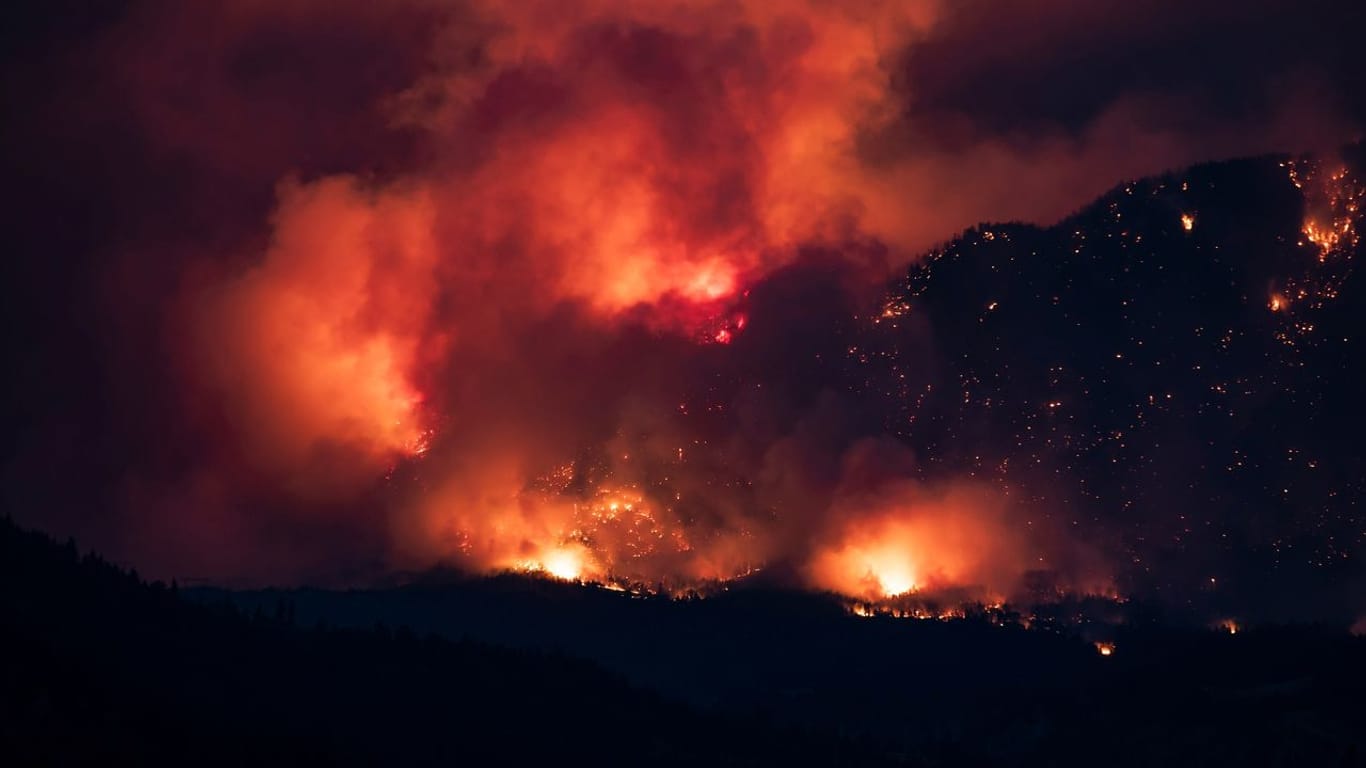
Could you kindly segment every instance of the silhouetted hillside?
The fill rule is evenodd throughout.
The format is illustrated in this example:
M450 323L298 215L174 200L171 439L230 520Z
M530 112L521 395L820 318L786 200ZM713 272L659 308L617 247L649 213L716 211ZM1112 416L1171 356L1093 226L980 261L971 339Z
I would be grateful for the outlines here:
M362 627L381 620L447 636L557 652L593 660L639 684L729 715L761 712L777 723L800 728L835 728L863 744L927 764L1038 765L1354 765L1366 724L1366 638L1351 637L1341 626L1242 627L1238 633L1173 624L1141 606L1127 606L1107 624L1102 611L1079 604L1040 608L1031 628L994 625L983 616L946 621L851 616L826 596L741 587L705 599L685 601L645 597L525 576L504 575L376 590L269 590L258 592L192 591L199 600L232 599L251 610L287 602L305 623L324 620ZM1115 644L1110 657L1097 653L1098 640Z
M1328 629L1270 629L1227 635L1142 624L1115 632L1116 655L1102 658L1080 640L1037 630L1011 630L969 620L950 622L855 618L830 609L823 599L761 591L708 601L635 600L573 586L503 579L346 594L280 592L239 598L253 609L244 613L224 602L188 602L182 595L6 522L0 526L0 612L5 643L0 748L11 764L486 764L947 765L1360 764L1361 733L1366 733L1366 641ZM736 674L747 698L714 703L727 713L701 714L630 686L593 665L553 653L512 650L379 628L300 628L302 614L335 609L350 600L350 620L382 608L454 634L477 635L500 615L547 634L523 636L521 645L571 645L567 616L594 623L606 656ZM823 724L860 742L820 737L781 722Z
M774 730L760 722L700 715L629 686L588 663L559 656L497 649L483 644L420 637L406 630L299 628L287 603L248 617L227 604L186 603L173 587L144 584L135 575L6 522L0 523L0 617L5 649L0 669L0 752L8 765L75 764L128 765L391 764L554 765L763 765L871 763L835 741Z
M852 389L877 402L887 427L916 451L924 477L974 477L1004 489L1038 521L1047 521L1104 546L1123 579L1122 592L1248 617L1348 618L1341 611L1366 611L1361 595L1366 573L1356 552L1366 540L1366 463L1358 443L1366 424L1359 402L1366 373L1366 287L1357 268L1366 164L1359 145L1339 157L1251 159L1208 164L1122 185L1056 226L980 225L913 265L867 333L849 338Z

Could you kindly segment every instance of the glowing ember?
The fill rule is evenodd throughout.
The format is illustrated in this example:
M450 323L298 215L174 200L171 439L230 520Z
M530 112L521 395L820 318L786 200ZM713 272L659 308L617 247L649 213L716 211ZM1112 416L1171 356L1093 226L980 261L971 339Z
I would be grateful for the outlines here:
M1195 223L1195 217L1193 214L1183 213L1180 218L1181 224L1184 231L1189 232L1193 230Z
M1325 256L1341 243L1342 235L1350 230L1350 222L1345 221L1340 224L1341 231L1329 225L1325 226L1311 219L1305 222L1303 230L1306 239L1319 247Z
M1352 263L1359 241L1361 202L1366 195L1366 187L1357 182L1345 168L1325 173L1315 161L1305 159L1285 162L1291 182L1303 193L1305 212L1299 245L1313 250L1316 260L1305 269L1284 279L1284 292L1273 299L1273 312L1287 308L1291 299L1297 304L1297 316L1321 309L1341 295L1342 288L1352 272ZM1313 333L1316 324L1303 321L1277 331L1277 338L1289 347L1298 348Z
M1351 179L1346 169L1340 169L1323 177L1322 182L1306 190L1306 204L1308 211L1302 230L1305 240L1319 248L1319 262L1325 262L1337 252L1344 252L1354 248L1359 240L1355 230L1356 219L1360 214L1360 202L1366 191ZM1302 173L1292 165L1292 178L1302 190L1301 176L1306 182L1314 178L1316 171L1312 168Z
M1095 645L1097 651L1101 656L1108 657L1113 655L1115 650L1115 644L1110 642L1096 642Z
M707 328L700 336L700 340L724 345L732 342L746 326L748 321L746 314L738 313L713 319Z

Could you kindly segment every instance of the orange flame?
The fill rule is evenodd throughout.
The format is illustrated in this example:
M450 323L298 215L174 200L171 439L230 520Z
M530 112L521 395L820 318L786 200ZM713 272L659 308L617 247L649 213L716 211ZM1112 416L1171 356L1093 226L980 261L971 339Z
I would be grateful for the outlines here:
M943 494L932 494L906 485L881 498L866 501L843 513L838 507L831 515L848 521L817 549L807 569L812 585L852 597L877 601L929 589L972 587L994 600L1010 589L1026 568L1017 546L1018 538L1009 534L1001 522L999 504L993 495L976 488L954 488Z
M536 558L518 561L512 564L512 569L530 572L542 572L562 581L579 581L600 576L595 570L590 567L591 557L583 546L563 546L549 549Z

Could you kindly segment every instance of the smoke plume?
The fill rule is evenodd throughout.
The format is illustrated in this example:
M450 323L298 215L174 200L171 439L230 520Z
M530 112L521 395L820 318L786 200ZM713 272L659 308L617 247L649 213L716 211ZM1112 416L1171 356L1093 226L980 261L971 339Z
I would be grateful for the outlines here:
M99 243L67 243L72 252L95 253L79 298L91 309L92 378L102 382L95 418L64 412L33 417L28 434L65 435L99 422L99 439L82 447L54 436L14 460L9 474L34 479L34 466L84 466L114 517L76 524L156 573L230 580L324 580L449 563L475 569L524 568L565 576L679 585L781 567L807 586L861 596L958 587L1007 596L1030 570L1058 571L1078 585L1107 579L1095 553L1031 519L1005 494L967 478L933 477L885 432L880 407L838 363L890 277L927 247L982 219L1054 219L1121 178L1215 156L1341 141L1356 117L1307 58L1262 68L1236 110L1202 102L1189 82L1120 82L1065 109L1043 79L1024 83L1039 96L1007 115L1010 99L972 96L1036 50L1065 51L1071 5L1052 3L1032 15L1012 5L988 24L981 4L853 2L320 2L136 3L78 30L77 46L35 60L60 87L10 89L33 104L26 127L41 146L70 150L73 176L99 204L84 214ZM1105 22L1097 32L1128 52L1156 34ZM39 479L23 493L60 507L61 489ZM104 161L84 147L80 122L101 127ZM928 372L941 341L918 330ZM34 266L27 282L56 285L64 278ZM1055 61L1034 57L1036 73L1058 72ZM112 444L132 446L127 457L103 459ZM51 364L64 380L91 372ZM48 333L87 336L58 321ZM1019 124L1010 115L1048 104Z

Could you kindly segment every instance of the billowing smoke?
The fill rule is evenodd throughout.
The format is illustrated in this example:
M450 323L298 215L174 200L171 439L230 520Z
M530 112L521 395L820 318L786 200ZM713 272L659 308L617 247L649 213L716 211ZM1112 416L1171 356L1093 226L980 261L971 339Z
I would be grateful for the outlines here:
M1140 92L1097 105L1067 128L1016 136L946 95L964 51L945 52L940 76L917 51L972 29L974 21L940 2L406 2L388 3L139 4L89 46L108 67L91 104L118 104L134 143L172 183L135 207L134 226L112 246L111 307L133 328L110 331L118 375L152 377L154 385L127 384L123 397L146 417L147 464L116 473L123 551L166 573L258 580L314 579L449 563L478 569L527 568L563 575L678 585L781 568L805 584L861 597L963 587L1005 596L1031 571L1054 571L1075 585L1105 582L1094 554L1026 515L1004 493L968 478L931 478L904 447L884 436L884 411L838 363L890 276L924 248L981 219L1056 217L1120 178L1210 156L1340 139L1339 114L1302 89L1268 106L1265 130L1249 132L1242 118L1213 112L1155 125Z

